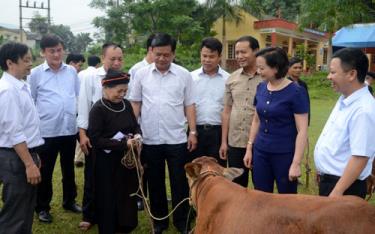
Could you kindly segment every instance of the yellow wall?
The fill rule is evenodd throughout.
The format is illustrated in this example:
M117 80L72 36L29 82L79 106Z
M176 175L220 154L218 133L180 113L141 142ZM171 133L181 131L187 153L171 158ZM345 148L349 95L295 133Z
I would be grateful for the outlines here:
M2 35L6 41L15 41L20 42L20 34L9 30L3 29L5 28L0 28L0 35ZM22 33L23 37L23 41L26 41L26 36L25 32Z
M254 22L259 20L258 19L251 15L242 11L240 13L242 17L242 19L237 25L235 21L226 21L226 39L228 43L234 42L235 41L242 36L247 35L248 35L252 36L258 40L260 48L266 47L265 46L265 40L263 36L256 30L254 28ZM221 41L222 41L222 28L223 22L222 18L215 22L213 26L213 30L217 33L215 37ZM224 45L222 46L226 46L226 51L228 51L228 45ZM226 52L225 57L226 60L228 55L228 54Z

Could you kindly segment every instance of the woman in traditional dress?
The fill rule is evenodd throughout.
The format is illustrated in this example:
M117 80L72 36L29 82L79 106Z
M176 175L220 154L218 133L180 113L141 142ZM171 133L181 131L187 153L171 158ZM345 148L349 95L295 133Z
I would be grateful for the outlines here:
M95 204L99 233L107 234L120 233L130 233L137 225L138 221L137 212L136 197L130 195L137 191L138 185L137 173L135 168L129 169L121 163L121 159L134 142L140 132L140 128L134 115L132 107L129 101L124 98L128 89L129 77L126 73L115 71L110 69L102 81L103 91L103 97L94 104L90 112L89 119L88 133L92 143L93 148L94 166L94 176Z

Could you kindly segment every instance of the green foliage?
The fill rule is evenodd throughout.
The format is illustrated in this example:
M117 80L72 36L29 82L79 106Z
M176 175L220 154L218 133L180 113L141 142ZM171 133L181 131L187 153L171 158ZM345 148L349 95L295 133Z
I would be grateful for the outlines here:
M302 81L303 79L306 83L309 89L309 94L311 99L328 100L336 100L339 95L340 94L336 93L332 90L331 83L327 78L327 72L315 72L315 73L308 75L306 75L302 76Z
M311 52L307 51L305 46L303 45L305 44L300 44L296 46L296 56L302 59L303 60L305 60L307 64L306 64L309 69L311 70L315 70L316 55L313 53L309 53Z
M332 36L334 32L335 32L342 27L355 23L373 22L375 20L374 15L374 10L364 1L342 0L304 0L301 4L299 23L301 27L313 27L328 33Z
M47 17L44 17L39 14L39 13L35 13L28 25L31 32L36 33L41 36L47 33L48 31L48 26Z
M5 39L3 35L0 35L0 44L1 46L4 42L5 43L6 40Z

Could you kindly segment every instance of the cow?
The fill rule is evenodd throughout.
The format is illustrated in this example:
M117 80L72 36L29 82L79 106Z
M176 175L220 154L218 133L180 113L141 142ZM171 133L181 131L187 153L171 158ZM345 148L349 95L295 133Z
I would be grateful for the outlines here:
M275 194L244 188L230 181L241 174L244 170L236 168L223 168L212 157L200 157L185 165L185 169L190 189L190 202L197 212L196 225L192 232L196 234L298 234L305 233L318 234L338 233L343 234L375 234L375 207L363 200L353 196L346 196L333 198L310 195L282 194Z

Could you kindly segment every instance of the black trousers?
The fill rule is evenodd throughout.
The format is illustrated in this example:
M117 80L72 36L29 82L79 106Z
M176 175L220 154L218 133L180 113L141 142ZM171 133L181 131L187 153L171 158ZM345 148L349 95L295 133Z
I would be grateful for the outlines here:
M50 203L53 195L52 180L54 168L58 154L60 154L60 162L62 175L63 195L63 206L69 206L75 203L75 199L77 194L76 189L74 167L74 158L76 142L76 135L69 136L63 136L48 138L44 138L45 144L37 149L41 160L41 168L40 168L42 179L41 183L38 185L37 200L36 212L44 211L50 211Z
M152 214L157 217L162 217L168 215L168 204L166 192L165 177L165 161L167 162L172 196L172 207L174 207L181 201L189 196L189 190L185 174L184 165L187 161L187 143L171 145L164 144L162 145L146 145L144 143L141 156L145 164L145 168L147 175L149 194ZM183 231L187 225L187 218L189 207L187 200L173 213L173 224L179 231ZM154 226L163 230L168 228L169 220L166 219L161 221L154 220Z
M93 224L94 223L96 223L95 211L94 192L94 161L91 149L89 153L90 154L86 155L85 154L84 175L84 190L82 204L82 209L83 221L89 222Z
M249 168L245 167L243 160L244 157L246 152L246 148L242 148L234 147L229 146L228 151L228 167L233 167L240 168L244 169L244 173L240 176L234 179L233 182L234 182L244 187L248 187L249 173Z
M22 161L14 150L8 150L0 149L0 181L3 185L2 192L2 197L3 205L0 211L0 233L11 233L32 234L33 212L35 208L37 187L32 185L27 182L25 171L25 167ZM34 161L39 164L36 153L31 153Z
M339 176L324 174L326 175L320 175L319 188L319 195L322 196L329 196L329 195L332 191L340 178ZM352 195L360 197L364 199L366 196L367 189L366 180L356 180L344 193L344 195Z
M190 161L202 156L209 156L215 158L221 166L226 167L226 160L222 160L219 155L219 153L221 142L221 125L197 125L197 129L198 137L197 135L198 143L197 148L192 152L190 154Z

